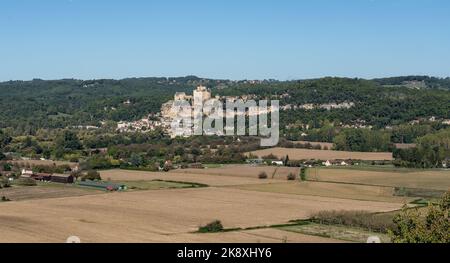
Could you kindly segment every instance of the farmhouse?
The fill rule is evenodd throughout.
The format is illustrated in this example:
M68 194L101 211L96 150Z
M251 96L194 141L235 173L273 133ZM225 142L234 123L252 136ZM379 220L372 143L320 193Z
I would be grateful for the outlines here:
M283 161L272 161L272 165L283 166L284 165Z
M68 174L53 174L50 181L52 182L59 183L70 184L74 183L74 177L72 175Z
M353 165L353 161L351 160L327 160L327 161L322 163L322 165L327 167L334 166L346 166Z
M21 176L21 177L26 178L31 178L34 174L32 170L30 170L22 169Z

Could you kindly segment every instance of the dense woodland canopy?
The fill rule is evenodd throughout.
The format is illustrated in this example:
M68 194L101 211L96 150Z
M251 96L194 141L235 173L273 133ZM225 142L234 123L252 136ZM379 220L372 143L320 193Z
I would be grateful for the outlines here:
M450 119L450 79L442 79L423 76L412 76L370 80L343 78L328 78L294 81L238 81L203 79L193 76L177 78L138 78L118 80L91 80L87 81L70 79L46 81L37 79L32 81L12 81L0 83L0 152L17 152L26 156L74 160L87 157L92 154L88 149L108 147L109 152L106 159L97 159L101 167L119 163L118 159L125 160L127 164L149 165L151 162L177 158L181 161L240 162L245 158L240 153L256 148L256 144L229 142L231 148L221 148L225 144L224 139L215 139L211 142L202 137L179 141L170 140L160 131L144 134L118 134L113 127L115 122L137 120L151 113L158 113L163 103L171 99L176 91L190 94L196 86L202 84L212 89L213 95L229 96L254 95L259 99L279 99L281 106L314 105L314 109L293 108L280 111L281 127L281 136L288 140L301 140L334 142L336 150L367 151L394 151L393 143L419 143L416 150L396 150L395 155L403 161L397 164L404 166L436 167L444 160L449 158L448 146L449 128L441 120ZM70 127L90 125L99 126L104 120L107 124L100 129L92 131L75 129ZM352 108L325 109L320 105L352 103ZM205 149L212 143L217 150L213 154ZM419 120L420 124L410 124Z
M351 123L362 120L381 129L387 125L398 125L422 117L434 116L440 118L450 118L450 83L448 79L431 79L429 88L415 89L399 86L383 86L384 82L397 84L406 78L379 80L346 79L340 78L326 78L314 80L281 82L267 81L255 84L244 81L236 82L224 80L215 80L201 79L193 76L180 78L143 78L116 80L97 80L85 81L72 79L49 81L40 80L26 81L13 81L0 83L0 128L11 127L21 134L33 134L40 128L64 128L75 125L99 125L100 121L108 120L117 121L138 119L160 110L161 104L172 98L173 94L178 91L191 92L199 83L212 87L215 94L226 95L256 94L261 98L272 98L286 93L291 96L281 99L281 105L292 104L297 105L310 103L317 104L352 102L356 105L351 109L343 109L327 110L323 109L290 111L281 113L282 124L309 123L314 127L319 127L325 121ZM130 99L131 104L123 104ZM433 88L438 85L440 89Z

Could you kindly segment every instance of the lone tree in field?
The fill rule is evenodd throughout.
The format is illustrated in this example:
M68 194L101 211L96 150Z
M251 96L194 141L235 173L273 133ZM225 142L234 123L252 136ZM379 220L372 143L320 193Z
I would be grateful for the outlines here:
M285 167L286 166L289 166L289 160L290 162L289 155L286 155L284 162Z
M421 215L418 209L404 209L402 213L396 216L394 220L395 227L389 231L391 238L394 243L450 243L450 223L449 219L450 207L450 192L447 192L437 206L432 204L431 203L425 216Z

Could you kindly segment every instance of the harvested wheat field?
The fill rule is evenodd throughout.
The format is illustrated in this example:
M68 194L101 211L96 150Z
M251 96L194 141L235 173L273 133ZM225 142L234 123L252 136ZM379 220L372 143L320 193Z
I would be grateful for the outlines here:
M402 204L381 202L359 201L344 199L269 193L210 187L211 188L148 191L102 194L98 195L51 199L33 200L18 202L8 202L0 204L0 242L64 242L68 236L77 235L85 242L186 242L186 237L181 236L197 230L199 226L217 219L221 220L226 228L262 226L285 223L293 219L307 218L313 213L324 210L360 210L376 212L392 211L401 208Z
M337 182L363 184L396 187L403 187L428 189L443 190L445 191L450 189L450 171L413 171L405 172L400 170L398 171L373 171L350 169L316 169L308 169L308 180L312 180L332 182Z
M371 152L348 152L344 151L322 150L297 149L293 148L278 148L273 148L255 151L246 154L248 155L252 154L261 158L268 155L272 154L281 159L286 157L287 154L291 160L309 160L313 159L322 160L348 159L357 160L380 161L389 161L394 159L392 153L386 152L381 152L377 153Z
M97 194L104 193L101 191L93 189L81 188L73 186L66 185L56 186L41 186L23 187L19 187L15 186L13 187L0 189L0 197L4 196L13 201L19 201L35 199L43 199L56 198L78 196Z
M292 182L288 183L277 183L267 184L234 186L233 188L252 191L257 191L275 193L280 193L302 195L317 196L348 199L372 201L388 202L406 204L414 200L414 198L398 197L394 195L394 189L391 187L369 186L361 185L354 185L334 183L312 182Z
M261 166L243 165L225 165L219 168L197 169L183 169L173 170L172 173L197 174L215 175L224 176L235 176L244 177L257 178L259 173L266 172L269 178L280 179L286 180L286 179L290 172L297 176L298 176L300 172L300 168L290 167Z
M305 141L292 141L292 143L297 144L303 144L301 145L309 144L314 147L315 145L315 147L319 146L323 149L331 150L334 146L334 143L319 142Z
M185 173L173 171L169 172L157 172L135 171L114 169L116 170L108 170L99 172L104 180L121 181L134 181L157 180L175 181L182 182L187 182L205 184L211 186L221 186L234 185L268 183L275 180L261 180L257 178L258 172L251 178L246 178L234 176L222 176L207 174L201 174L202 170L193 170L198 173Z

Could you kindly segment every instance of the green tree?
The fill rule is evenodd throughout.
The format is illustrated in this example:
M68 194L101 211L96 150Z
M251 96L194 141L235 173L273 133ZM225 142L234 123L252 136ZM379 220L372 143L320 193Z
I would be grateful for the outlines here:
M1 130L0 131L0 149L4 148L6 146L10 143L11 143L12 139L11 137L7 135Z
M430 204L425 216L421 215L420 211L416 208L410 209L405 208L402 212L394 218L395 228L388 231L394 243L450 243L450 223L449 218L450 208L450 192L447 192L437 205Z
M367 129L344 129L340 134L335 137L334 142L337 150L367 152L388 151L391 145L390 138L391 137L389 133L381 131L375 131Z
M62 149L65 151L81 150L82 149L82 145L76 133L72 131L66 130L65 130L57 137L56 142L56 148Z
M139 154L133 153L130 158L130 162L132 166L137 167L141 166L143 164L143 160L141 156Z
M285 159L284 160L284 164L285 166L289 166L289 160L290 162L289 155L286 155Z

